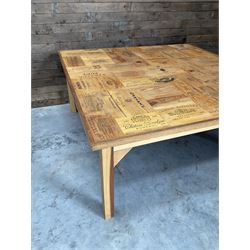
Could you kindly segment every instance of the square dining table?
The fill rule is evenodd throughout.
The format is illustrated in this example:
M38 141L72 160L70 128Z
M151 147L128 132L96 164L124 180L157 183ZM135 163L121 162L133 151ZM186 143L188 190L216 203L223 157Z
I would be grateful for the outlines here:
M79 113L82 123L90 145L93 151L100 150L100 165L104 218L109 220L114 214L114 169L122 158L134 147L178 137L215 129L219 127L218 98L218 55L189 44L174 44L172 45L164 45L112 48L84 49L80 50L64 50L59 52L60 58L66 77L71 111Z

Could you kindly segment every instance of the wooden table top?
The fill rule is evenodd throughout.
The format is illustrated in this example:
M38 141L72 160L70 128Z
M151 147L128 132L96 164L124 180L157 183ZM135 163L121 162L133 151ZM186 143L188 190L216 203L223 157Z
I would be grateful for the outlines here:
M64 71L91 146L93 150L105 148L157 137L182 131L191 131L196 129L205 130L210 127L218 127L218 55L188 44L178 44L176 45L146 46L136 47L60 51L60 56Z

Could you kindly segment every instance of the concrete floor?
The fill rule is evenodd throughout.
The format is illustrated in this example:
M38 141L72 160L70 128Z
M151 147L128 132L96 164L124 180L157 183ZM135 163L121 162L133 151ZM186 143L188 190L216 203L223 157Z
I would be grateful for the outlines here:
M115 172L115 217L107 222L102 217L102 211L98 152L92 152L85 137L78 114L71 113L68 104L34 109L32 111L32 244L33 250L59 250L70 249L89 250L135 249L142 250L146 249L187 250L211 250L218 249L218 146L217 141L218 131L213 131L161 142L135 148L123 159Z

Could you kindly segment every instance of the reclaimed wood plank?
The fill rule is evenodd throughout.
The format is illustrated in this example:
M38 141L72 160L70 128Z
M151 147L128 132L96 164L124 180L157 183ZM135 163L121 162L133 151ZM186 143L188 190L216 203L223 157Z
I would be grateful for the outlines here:
M64 49L77 49L107 47L115 47L145 45L152 45L168 43L183 43L187 42L192 43L212 51L218 51L218 1L192 0L173 0L169 1L165 0L161 1L155 0L126 0L124 1L116 0L32 0L32 87L51 86L65 83L60 66L52 65L51 62L58 61L57 51Z
M32 107L39 107L51 105L55 105L59 104L66 103L69 101L68 98L68 96L66 84L64 85L51 85L47 86L37 87L32 88ZM49 84L53 84L53 81L52 83Z

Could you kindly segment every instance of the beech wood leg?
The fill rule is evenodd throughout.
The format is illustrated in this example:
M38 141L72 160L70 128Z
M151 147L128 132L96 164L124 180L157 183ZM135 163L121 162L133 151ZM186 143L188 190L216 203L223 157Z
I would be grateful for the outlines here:
M114 152L112 147L100 150L100 158L101 162L100 165L101 170L102 188L102 189L103 211L105 219L109 219L113 217L114 215L114 156Z
M69 98L70 108L71 112L77 112L77 110L74 100L71 90L68 83L67 84L68 94Z

